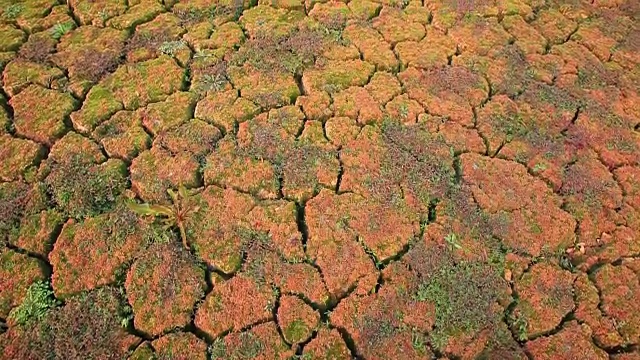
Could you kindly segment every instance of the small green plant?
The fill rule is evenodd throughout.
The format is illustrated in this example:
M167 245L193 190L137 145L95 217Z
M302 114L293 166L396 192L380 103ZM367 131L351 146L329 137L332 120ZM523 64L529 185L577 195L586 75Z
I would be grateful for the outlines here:
M133 311L131 307L127 305L122 308L121 318L120 320L121 326L126 329L133 320Z
M459 242L456 234L454 233L449 233L444 239L447 243L448 244L451 251L455 250L459 250L463 248L462 247Z
M528 339L527 330L528 323L527 322L523 317L516 317L513 323L513 328L519 341L525 341Z
M62 23L58 23L52 27L50 31L51 35L54 39L58 40L63 36L69 32L74 29L74 24L70 22L66 22Z
M399 109L400 115L402 119L406 119L408 118L409 110L408 105L405 103L404 103L400 105Z
M128 203L129 208L136 213L143 216L149 216L160 217L164 230L167 230L178 227L184 248L189 249L185 227L185 222L190 215L199 211L199 206L195 206L189 201L190 195L188 190L181 184L177 193L173 189L168 189L167 191L172 201L172 206L156 205L151 205L147 203L138 204L136 203Z
M416 351L418 353L424 356L427 352L427 348L426 339L424 335L416 331L412 331L412 346Z
M7 6L4 11L4 13L7 18L12 20L17 18L23 10L24 8L22 4L14 4Z
M9 319L13 320L18 324L25 324L34 320L39 321L46 315L49 310L59 305L59 301L55 299L53 291L49 283L44 281L36 281L28 288L26 296L21 305L13 309L9 315Z

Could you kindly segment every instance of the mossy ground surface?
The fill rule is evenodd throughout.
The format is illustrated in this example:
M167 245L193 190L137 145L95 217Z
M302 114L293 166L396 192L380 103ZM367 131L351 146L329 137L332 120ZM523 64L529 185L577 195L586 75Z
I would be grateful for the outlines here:
M640 360L640 1L625 0L0 0L0 359L223 359L228 360L539 359Z

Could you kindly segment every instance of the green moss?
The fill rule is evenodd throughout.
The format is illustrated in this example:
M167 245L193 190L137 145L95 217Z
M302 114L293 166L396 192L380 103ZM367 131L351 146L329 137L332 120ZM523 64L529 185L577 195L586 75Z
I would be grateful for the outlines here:
M284 332L284 336L287 341L291 343L298 343L304 340L308 334L310 329L307 326L302 320L297 319L285 327Z

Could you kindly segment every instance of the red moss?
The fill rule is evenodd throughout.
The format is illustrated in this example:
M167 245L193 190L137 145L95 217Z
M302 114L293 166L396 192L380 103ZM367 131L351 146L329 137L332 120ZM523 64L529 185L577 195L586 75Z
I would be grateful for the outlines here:
M595 282L596 286L600 291L602 301L600 307L604 313L609 317L617 324L616 328L622 337L624 344L637 344L640 338L640 312L638 309L638 304L635 300L640 294L640 286L637 281L637 274L632 270L624 265L620 266L613 266L608 264L597 270L595 274Z
M207 359L207 344L202 340L197 338L193 333L179 332L169 334L154 340L151 344L155 352L156 356L162 359L166 358L171 359L190 359L203 360Z
M303 356L307 355L314 359L350 360L352 357L350 352L340 334L336 329L321 328L318 332L318 335L305 346L303 352Z
M537 359L551 360L571 358L590 359L607 359L608 355L602 350L596 347L591 341L591 332L588 326L584 325L579 325L575 320L567 323L559 333L548 337L542 337L532 341L528 342L525 346L528 352Z
M514 311L517 324L525 324L525 332L521 335L531 338L547 333L557 327L565 316L574 309L573 292L573 286L574 276L570 273L561 269L555 265L540 263L532 266L528 272L515 282L515 289L519 296L519 301ZM523 331L522 327L517 331Z
M211 293L205 298L204 302L196 312L195 325L209 336L215 338L220 336L229 331L238 331L254 324L272 319L272 311L275 304L275 297L270 287L259 284L245 275L237 275L231 279L216 285Z
M574 241L575 220L567 213L560 209L561 201L559 197L552 193L545 183L529 175L523 166L506 160L492 159L473 154L462 154L461 159L462 176L464 181L470 185L475 199L480 207L489 214L493 222L505 224L496 233L506 245L514 249L536 256L545 251L555 251L568 248Z
M284 343L277 330L276 324L271 321L255 326L248 330L243 332L235 332L221 339L215 340L211 348L212 359L217 360L239 358L249 358L259 360L283 360L288 359L293 356L294 352Z
M65 297L81 291L93 289L103 285L113 283L124 265L139 255L144 246L141 229L136 215L122 205L114 211L78 222L70 219L64 226L62 232L58 238L49 257L53 267L52 283L56 296Z
M282 330L285 341L290 344L299 344L307 341L315 330L320 320L320 314L300 299L294 296L281 296L277 316L278 324Z
M408 359L417 359L432 355L426 344L425 333L430 330L433 325L434 308L431 304L417 300L414 295L418 290L418 280L416 276L399 263L395 263L382 274L386 282L377 293L362 297L352 296L342 300L330 316L331 323L335 326L346 329L356 346L357 354L368 359L385 359L389 357L400 357ZM415 341L420 341L423 346L415 346Z
M125 286L129 303L132 305L134 316L134 324L135 328L153 336L157 335L177 327L184 327L190 322L195 303L203 297L206 285L204 280L205 274L204 270L196 264L190 255L183 249L174 245L156 245L145 252L132 266L127 275Z
M27 293L27 290L32 283L38 280L44 280L47 274L44 265L40 260L16 252L8 249L3 249L0 253L0 317L6 318L11 309L21 304Z

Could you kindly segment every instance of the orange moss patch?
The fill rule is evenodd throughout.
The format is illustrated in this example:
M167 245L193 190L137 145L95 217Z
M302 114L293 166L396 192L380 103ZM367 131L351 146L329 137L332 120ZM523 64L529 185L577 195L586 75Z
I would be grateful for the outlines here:
M487 158L476 154L462 154L461 160L462 177L471 187L474 197L482 209L488 213L494 222L502 224L496 235L500 237L505 245L517 251L521 251L533 256L537 256L544 252L556 252L567 248L573 244L574 238L575 220L567 213L560 209L561 201L559 197L552 193L545 183L530 176L522 165L504 160Z
M615 209L622 207L623 195L622 191L607 168L600 161L594 151L584 151L577 155L574 163L566 168L564 172L563 183L560 193L564 195L566 209L577 219L579 224L577 230L578 240L586 247L597 246L603 233L614 233L617 224L622 222Z
M27 290L32 283L36 281L45 279L47 274L44 265L40 260L16 252L8 249L3 249L0 253L0 316L6 318L12 308L21 304L27 293Z
M193 258L183 248L173 245L156 245L147 250L139 259L134 262L127 275L125 286L129 303L132 304L135 328L153 336L163 333L174 328L186 326L190 321L195 303L203 297L205 288L205 271L195 263Z
M303 352L303 356L308 356L312 359L323 359L346 360L350 360L352 357L350 352L340 334L336 329L321 328L318 332L318 335L305 346Z
M542 337L532 341L528 342L525 346L528 352L537 359L543 359L547 360L572 358L607 359L608 357L604 351L596 347L591 341L591 331L587 325L579 325L576 321L571 321L564 326L563 330L556 334L548 337Z
M202 340L190 333L179 332L166 335L155 340L151 343L157 357L161 358L178 359L192 359L203 360L207 359L207 344Z
M545 263L540 263L532 266L529 272L525 273L520 279L515 281L515 289L519 296L519 301L514 311L516 323L524 323L527 331L522 335L533 338L551 331L560 324L563 318L574 309L573 292L573 282L575 277L570 273L561 269L557 266Z
M204 302L196 312L195 325L209 336L215 338L220 336L229 331L239 331L251 325L269 320L273 317L272 311L275 304L275 296L270 287L258 284L250 278L244 275L237 275L231 279L216 285L211 293L205 298Z
M426 72L411 67L398 75L399 79L404 86L409 97L421 103L430 114L445 116L466 126L473 126L473 120L472 108L477 107L487 99L489 91L489 86L484 78L462 67L447 67L440 69L436 69Z
M582 273L578 275L574 283L576 303L575 315L577 320L588 325L592 332L595 344L600 347L607 348L614 348L623 344L623 340L616 328L614 321L606 316L599 307L600 301L598 290L595 286L589 279L587 275Z
M335 326L346 329L356 346L358 355L371 359L383 359L389 356L410 359L417 359L432 356L431 352L426 345L425 333L430 330L433 325L434 309L432 305L418 300L412 296L418 291L418 280L415 274L411 273L405 266L395 262L391 267L385 269L383 276L385 283L377 293L365 297L351 296L341 301L338 306L330 315L331 323ZM420 338L423 346L419 347L412 345L415 340Z
M92 134L93 138L100 142L109 156L128 160L132 160L141 152L148 149L151 143L151 139L142 126L142 118L138 113L130 111L119 111L108 120L102 123L96 128Z
M601 298L601 302L600 307L604 313L613 320L625 344L637 344L640 339L640 320L637 302L633 300L639 296L640 292L640 286L637 281L638 275L632 270L626 266L614 266L607 264L595 272L595 285L600 290Z
M27 171L38 165L44 154L44 148L36 143L31 141L14 138L9 135L0 135L0 156L3 160L0 166L0 180L8 182L21 179Z
M167 189L172 188L176 188L180 185L188 187L197 187L201 185L201 180L199 174L200 165L195 157L191 154L187 152L181 152L173 154L159 146L155 146L143 152L133 160L130 168L132 189L141 198L145 201L153 203L169 203L169 197L167 193Z
M218 339L212 344L211 349L212 359L219 360L231 358L239 358L246 357L258 360L283 360L288 359L293 356L294 352L283 342L277 330L275 323L271 322L266 322L243 332L234 332L222 339Z
M142 234L137 216L122 205L114 211L88 219L81 222L70 220L64 225L62 232L58 238L49 257L53 267L52 283L56 296L65 297L81 291L93 289L102 285L113 283L120 274L123 266L140 254L144 246Z
M267 245L287 258L300 259L303 255L301 237L297 229L295 204L284 201L273 201L257 203L249 196L230 189L223 190L214 186L210 186L194 199L200 208L197 214L188 220L187 226L190 242L198 254L206 261L224 272L229 274L234 272L240 267L243 251L258 238L262 239Z
M64 120L74 109L75 105L75 101L70 95L47 89L35 85L31 85L19 94L13 97L9 102L14 110L14 123L18 134L26 137L35 141L50 145L62 136L66 129Z
M315 330L320 320L320 315L296 296L282 296L280 300L277 316L278 323L282 331L285 341L290 344L298 344L307 341Z
M167 97L181 88L184 75L184 69L180 68L171 57L164 55L159 58L132 65L123 66L107 77L89 91L81 109L71 115L71 119L75 128L82 132L91 132L98 125L119 110L134 110L150 103L161 101L167 99Z

